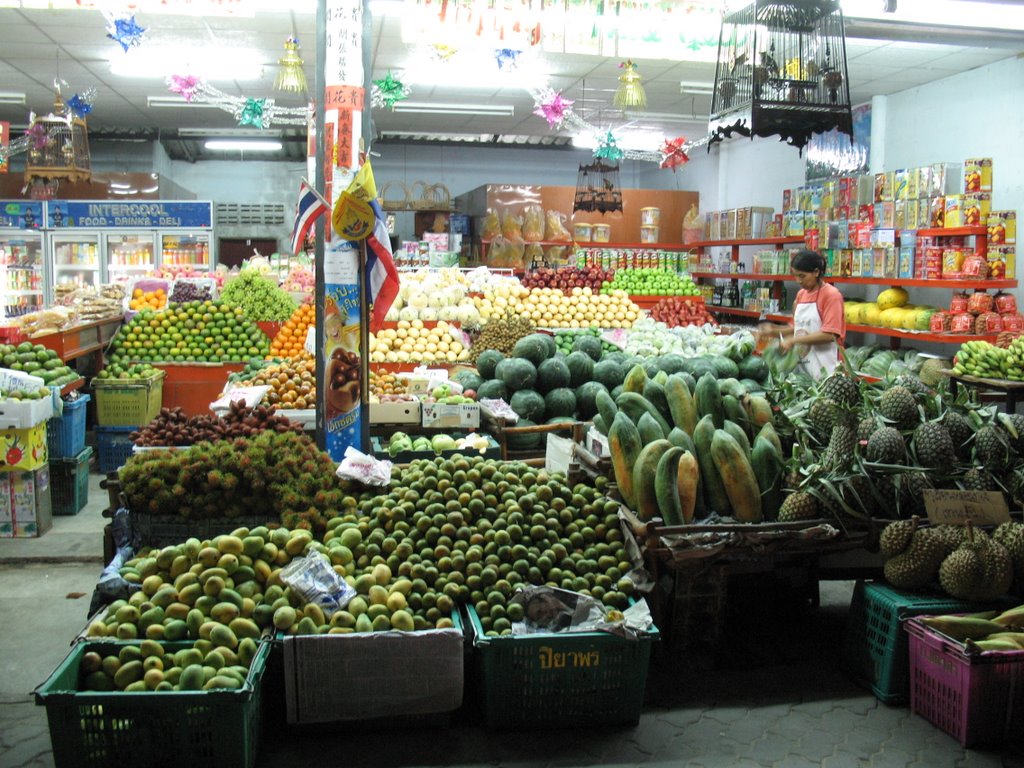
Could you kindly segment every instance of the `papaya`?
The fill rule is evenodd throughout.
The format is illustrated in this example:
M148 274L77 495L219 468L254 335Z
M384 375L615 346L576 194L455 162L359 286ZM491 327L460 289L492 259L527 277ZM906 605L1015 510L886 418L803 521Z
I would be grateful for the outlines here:
M725 412L725 420L732 421L746 433L749 423L748 415L738 399L730 394L722 396L723 407ZM750 435L746 436L749 445Z
M751 443L746 433L740 425L730 419L726 419L722 428L731 435L737 442L743 450L749 461L751 454Z
M657 464L655 480L655 492L657 507L660 512L665 525L670 526L682 525L684 523L677 479L680 458L686 451L682 447L672 446L663 452Z
M676 427L672 429L667 437L672 444L681 447L693 453L695 452L695 448L692 437L681 428Z
M672 447L671 443L666 439L660 439L644 446L637 459L633 471L633 484L636 503L634 510L640 519L645 521L650 520L658 514L658 501L656 491L656 476L658 463L664 453Z
M596 430L603 435L608 436L608 425L601 413L598 413L593 415L592 421Z
M671 430L667 421L654 406L639 394L623 391L615 400L620 412L624 412L637 426L642 413L649 413L658 423L662 430L663 434L667 435Z
M611 460L616 482L622 499L629 508L635 508L635 498L633 482L633 468L643 446L637 427L623 411L617 411L608 434Z
M679 459L676 474L677 495L679 500L681 517L684 524L692 522L697 514L700 486L700 471L696 457L690 450L684 450Z
M777 450L768 438L759 434L755 439L751 457L751 464L760 490L763 516L765 520L776 520L782 501L782 482L784 467L781 452Z
M646 371L642 365L638 363L631 368L627 374L623 382L623 391L643 395L645 385L648 381L648 377Z
M700 469L704 502L709 511L713 511L724 517L732 512L729 497L724 487L722 478L717 469L711 454L711 444L716 430L713 423L712 417L709 413L699 421L693 435L695 445L697 450L696 457Z
M771 422L763 425L755 436L755 444L757 437L762 437L768 440L776 450L780 457L784 455L781 442L777 432Z
M684 378L679 374L671 374L665 386L665 394L675 427L679 428L691 436L698 420L696 405Z
M749 417L752 429L759 430L766 424L773 423L773 416L771 406L767 399L760 395L750 395L744 400L744 405Z
M711 454L712 460L721 478L735 518L741 522L759 523L763 518L759 488L750 462L735 439L724 428L714 432L711 444Z
M710 416L715 429L721 429L725 419L725 413L720 390L717 381L711 373L705 373L697 382L694 397L699 417Z
M739 380L733 377L718 380L719 390L723 396L730 395L734 397L739 401L743 396L747 394L747 390Z
M658 423L650 414L645 412L641 415L637 425L642 444L646 445L656 440L665 439L666 435L662 430Z
M598 413L602 419L606 429L612 424L617 408L614 400L610 394L606 389L599 389L595 397L595 401ZM602 433L607 435L606 431Z
M654 406L666 422L671 426L673 419L672 413L668 403L666 391L663 386L652 379L649 379L644 386L643 393L644 398ZM671 430L666 430L666 433Z

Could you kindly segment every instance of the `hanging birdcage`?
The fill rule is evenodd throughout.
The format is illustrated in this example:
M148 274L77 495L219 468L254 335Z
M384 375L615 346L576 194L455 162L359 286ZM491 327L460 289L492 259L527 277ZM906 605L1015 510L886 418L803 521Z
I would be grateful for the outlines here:
M91 178L90 159L86 121L71 111L64 102L58 89L55 99L53 112L43 117L37 117L29 128L29 132L40 137L29 149L26 164L25 177L35 197L52 197L60 180L77 181L86 181Z
M607 164L599 159L588 165L580 165L573 207L573 211L598 212L603 213L622 211L622 196L619 184L619 166Z
M847 72L843 18L839 0L755 0L751 4L724 17L722 25L709 126L712 141L719 141L736 133L748 137L777 135L790 144L802 149L812 135L836 128L852 137L852 120Z

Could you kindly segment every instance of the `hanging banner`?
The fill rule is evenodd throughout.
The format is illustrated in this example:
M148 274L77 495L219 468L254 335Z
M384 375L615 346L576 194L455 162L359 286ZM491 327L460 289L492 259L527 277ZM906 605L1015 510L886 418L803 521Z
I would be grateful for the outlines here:
M323 354L326 361L326 386L320 388L325 394L326 449L333 458L340 460L349 445L361 449L361 400L363 396L360 371L361 361L361 336L360 287L358 277L359 245L333 237L325 254L324 347Z

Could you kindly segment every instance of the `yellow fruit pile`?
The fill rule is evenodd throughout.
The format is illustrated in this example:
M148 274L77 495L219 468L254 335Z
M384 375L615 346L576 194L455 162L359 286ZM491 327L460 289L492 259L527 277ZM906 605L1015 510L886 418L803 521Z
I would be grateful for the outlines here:
M307 354L270 365L260 371L249 381L242 384L255 386L266 385L272 387L265 398L267 403L280 409L303 409L315 407L316 384L315 379L315 359Z
M163 288L159 288L149 291L145 291L140 288L135 288L129 301L129 309L135 311L140 311L144 309L149 309L158 310L167 307L167 297Z

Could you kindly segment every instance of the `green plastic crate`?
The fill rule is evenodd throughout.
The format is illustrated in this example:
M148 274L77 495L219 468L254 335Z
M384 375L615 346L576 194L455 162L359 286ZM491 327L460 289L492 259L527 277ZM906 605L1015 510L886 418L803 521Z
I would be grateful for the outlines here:
M542 633L520 636L486 637L475 609L468 605L468 617L483 715L488 729L506 730L623 725L634 725L638 722L643 703L652 643L661 636L654 627L637 641L604 632L560 633Z
M262 728L261 685L270 649L269 642L261 642L244 686L236 690L147 692L139 693L78 691L79 663L85 652L110 650L111 641L77 643L49 678L35 691L36 704L46 706L55 768L84 768L180 765L195 768L235 766L249 768L255 763ZM192 642L162 643L169 653L193 646Z
M84 508L88 500L89 476L89 465L93 452L92 447L87 446L74 458L50 459L50 473L52 508L54 515L61 516L75 515Z
M99 426L145 426L157 416L162 405L163 380L166 375L160 370L156 375L147 379L93 379L96 402L96 421Z
M964 613L1009 607L1014 604L1012 600L985 604L967 603L942 594L918 594L902 591L882 583L857 581L848 614L844 640L843 661L847 671L853 678L871 689L879 700L890 705L908 703L910 694L909 649L907 635L901 625L905 618L921 615L939 615L951 613Z

